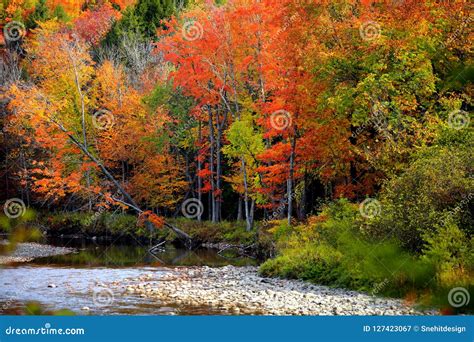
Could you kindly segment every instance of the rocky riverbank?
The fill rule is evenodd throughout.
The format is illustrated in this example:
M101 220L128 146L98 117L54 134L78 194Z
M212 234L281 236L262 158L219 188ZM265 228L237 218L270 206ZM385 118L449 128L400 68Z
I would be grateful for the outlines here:
M375 297L357 292L314 285L302 281L268 278L264 278L258 275L257 268L253 267L239 267L228 266L220 268L203 267L166 269L156 273L149 273L136 279L126 279L125 282L112 284L112 286L120 286L125 295L138 296L159 302L165 305L206 306L225 314L301 315L402 315L435 314L434 312L420 312L405 304L400 300Z
M36 258L53 256L58 255L63 255L75 252L74 248L58 247L35 243L20 243L15 246L14 251L7 255L0 255L0 264L7 264L12 263L27 262L31 261ZM8 241L0 241L1 244L6 245L8 244Z

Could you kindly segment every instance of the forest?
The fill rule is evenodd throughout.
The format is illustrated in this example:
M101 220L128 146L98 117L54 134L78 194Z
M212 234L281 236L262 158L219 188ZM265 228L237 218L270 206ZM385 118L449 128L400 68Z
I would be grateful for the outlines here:
M263 260L258 270L262 276L305 280L315 283L397 298L453 313L474 312L470 296L474 290L473 216L474 166L472 118L473 75L472 4L467 1L355 0L0 0L0 205L0 230L11 235L22 225L44 229L48 235L81 234L86 237L109 236L139 241L167 242L193 248L205 243L225 245Z

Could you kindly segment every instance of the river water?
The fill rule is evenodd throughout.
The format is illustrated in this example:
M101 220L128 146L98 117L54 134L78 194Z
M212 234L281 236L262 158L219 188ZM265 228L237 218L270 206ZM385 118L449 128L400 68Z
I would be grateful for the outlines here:
M120 283L129 279L137 279L147 274L165 275L170 267L206 266L215 267L229 265L241 266L256 265L256 261L249 258L235 258L221 256L214 250L203 249L191 251L168 246L154 254L149 254L147 246L117 244L109 245L102 245L83 240L56 240L47 242L59 246L76 247L79 253L36 259L32 262L0 267L0 314L47 314L60 310L68 310L78 315L95 314L156 314L171 315L222 314L214 308L164 304L159 301L130 294L109 294L104 284L113 282Z

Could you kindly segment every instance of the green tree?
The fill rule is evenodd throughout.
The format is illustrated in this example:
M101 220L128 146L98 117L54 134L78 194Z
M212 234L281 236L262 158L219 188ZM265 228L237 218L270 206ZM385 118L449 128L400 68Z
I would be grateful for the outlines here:
M37 27L38 26L37 22L40 21L45 21L49 19L50 15L49 10L46 3L46 0L39 0L39 1L36 5L34 10L27 19L26 24L27 28L29 29L33 29Z
M68 21L69 19L68 15L67 14L62 5L57 5L54 10L51 17L56 18L60 21Z
M113 47L119 47L123 38L125 36L134 38L141 41L144 39L144 34L143 22L136 12L133 7L128 7L123 13L123 15L121 19L113 23L112 27L103 40L102 45L104 48Z
M374 220L369 226L368 232L373 236L385 237L392 236L398 239L402 245L412 251L420 252L425 242L423 237L432 233L440 222L446 221L446 214L453 219L463 233L470 237L473 233L474 224L472 214L469 208L474 187L474 180L468 176L472 173L473 158L472 153L472 145L459 146L442 147L434 146L421 151L403 174L388 181L383 188L380 194L382 209L381 215Z
M105 38L102 45L107 47L114 46L119 47L124 36L131 37L140 41L153 40L156 36L156 31L158 27L162 26L161 21L164 19L168 18L174 13L175 9L173 0L139 0L135 6L127 8L124 12L122 18L114 23Z
M253 229L255 203L260 201L260 196L256 190L260 185L260 176L257 171L258 164L257 156L265 150L263 139L263 135L254 126L254 119L251 113L247 111L242 114L240 119L235 121L230 127L226 133L229 144L223 148L223 153L230 158L237 159L235 175L226 179L232 184L233 188L243 196L247 230Z
M157 28L162 27L161 21L166 18L170 17L174 12L175 9L173 0L139 0L135 7L135 11L138 16L142 22L142 26L144 31L145 36L151 38L155 37Z

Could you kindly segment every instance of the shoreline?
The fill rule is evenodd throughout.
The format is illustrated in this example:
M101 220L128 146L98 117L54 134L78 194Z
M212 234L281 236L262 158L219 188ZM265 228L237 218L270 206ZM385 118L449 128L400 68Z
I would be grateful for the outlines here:
M15 250L8 254L4 255L0 255L0 265L3 265L13 263L22 263L29 262L37 258L55 256L60 255L64 255L76 252L76 249L72 248L63 247L59 247L37 243L29 242L25 242L23 243L19 243L15 246ZM4 240L0 242L3 245L7 245L10 243L8 241Z
M178 313L183 308L201 308L220 315L301 315L308 316L329 315L437 315L437 311L431 310L421 311L399 299L375 296L353 290L317 285L301 280L263 277L258 272L258 267L250 266L225 266L221 267L195 266L176 266L174 267L160 267L155 270L141 273L134 277L110 280L99 284L110 298L126 297L130 298L137 297L150 303L166 307L177 307ZM0 264L19 263L29 262L36 258L75 253L76 249L33 243L19 243L15 252L5 256L0 256ZM0 240L1 245L8 243Z
M207 306L229 315L241 314L250 315L256 314L261 315L436 315L436 311L419 311L406 304L402 300L368 295L360 292L311 284L300 280L292 280L276 278L264 278L259 275L256 267L242 267L226 266L219 268L197 267L166 269L165 275L147 274L137 279L126 279L122 284L112 283L110 289L122 292L126 295L133 295L158 301L166 305L174 305ZM119 286L118 290L113 288Z

